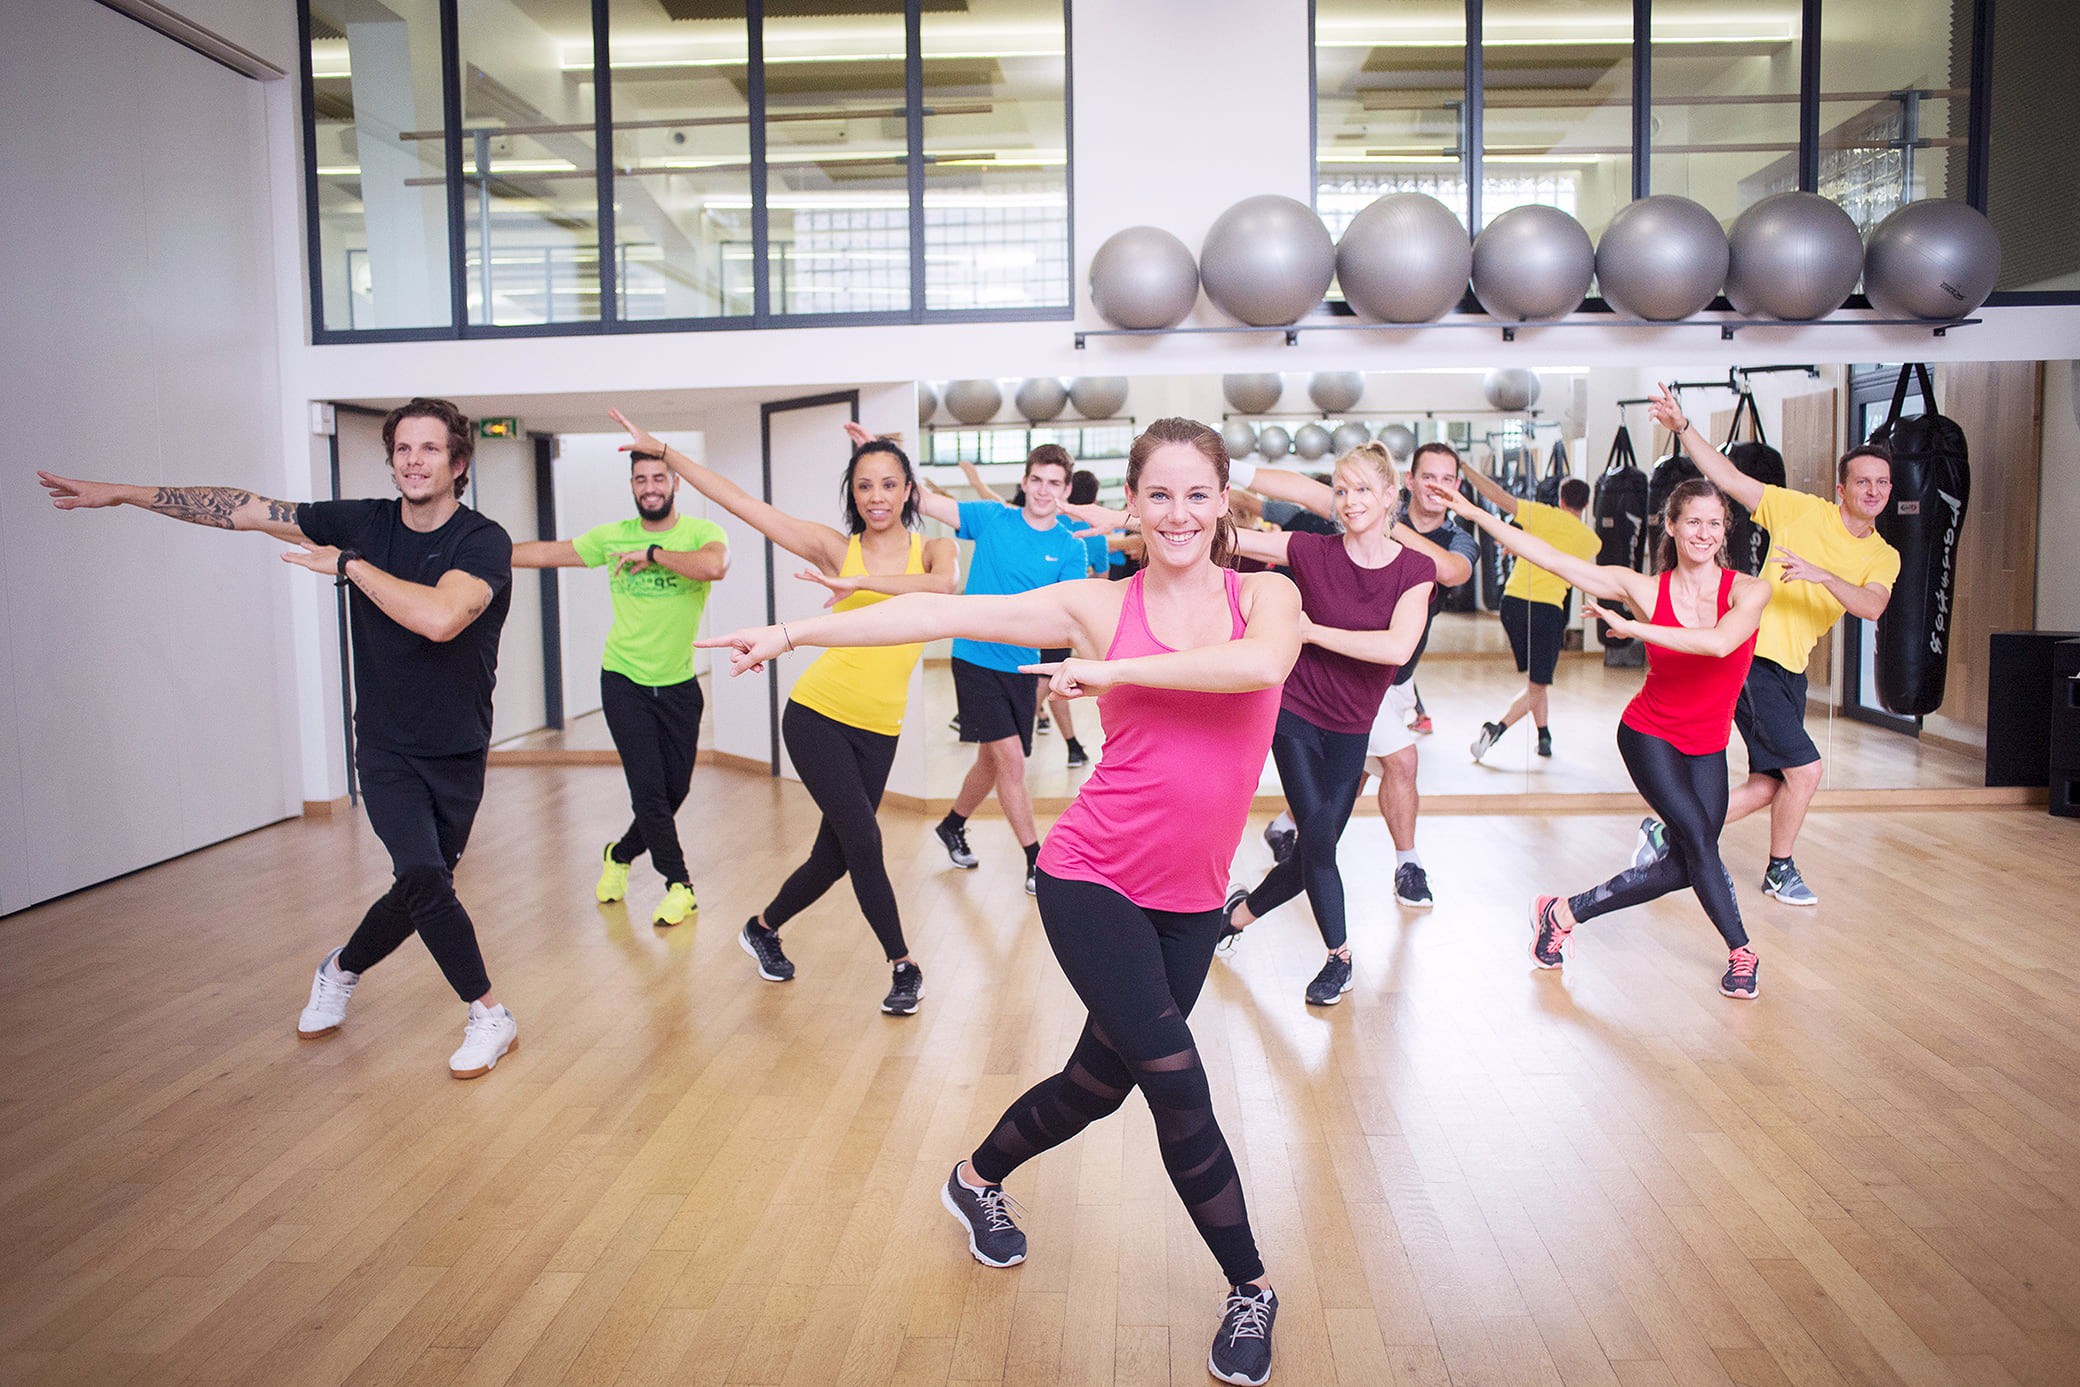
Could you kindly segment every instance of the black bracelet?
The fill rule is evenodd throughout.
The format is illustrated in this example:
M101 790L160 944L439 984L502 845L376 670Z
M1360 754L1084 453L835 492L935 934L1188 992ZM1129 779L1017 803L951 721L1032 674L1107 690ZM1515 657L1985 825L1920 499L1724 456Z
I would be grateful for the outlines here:
M340 551L336 567L336 587L345 587L350 585L350 580L346 572L346 566L350 561L366 557L357 550L347 548Z
M658 555L659 545L655 543L651 543L646 550L646 562L653 564L658 563L657 553Z

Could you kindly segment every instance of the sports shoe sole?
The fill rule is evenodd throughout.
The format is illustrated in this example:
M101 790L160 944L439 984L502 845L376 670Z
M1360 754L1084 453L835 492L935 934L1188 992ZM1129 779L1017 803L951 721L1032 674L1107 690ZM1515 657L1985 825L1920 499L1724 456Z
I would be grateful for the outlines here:
M1759 994L1759 984L1751 991L1741 992L1727 989L1722 983L1719 988L1721 995L1734 1000L1754 1000Z
M1394 898L1397 903L1405 907L1419 909L1428 909L1433 908L1435 904L1434 897L1429 899L1413 899L1403 896L1396 891Z
M1339 1004L1345 994L1352 990L1353 983L1346 983L1336 995L1324 999L1308 996L1304 998L1307 1004L1315 1006L1331 1006Z
M1804 899L1790 898L1780 894L1776 888L1765 885L1762 889L1764 895L1776 900L1785 905L1801 908L1816 907L1819 903L1818 896L1810 895Z
M323 1029L314 1031L306 1031L299 1026L297 1033L299 1040L318 1040L334 1035L342 1029L342 1025L334 1025Z
M910 1005L906 1008L891 1007L884 1001L880 1008L882 1014L907 1016L915 1014L918 1002L922 1000L923 994L921 987Z
M1206 1368L1210 1375L1216 1379L1230 1384L1240 1384L1244 1387L1260 1387L1268 1381L1270 1375L1268 1368L1264 1376L1250 1377L1239 1373L1235 1374L1222 1373L1215 1365L1210 1349Z
M481 1067L465 1071L451 1068L451 1077L460 1080L467 1080L477 1078L489 1073L501 1059L515 1052L518 1047L517 1035L500 1054Z
M960 1209L946 1185L942 1184L939 1191L941 1204L952 1215L968 1234L968 1241L971 1253L978 1262L994 1268L1003 1268L1015 1265L1026 1259L1023 1253L1006 1261L996 1261L982 1253L975 1241L973 1228L966 1216Z
M753 959L761 978L770 982L784 982L792 980L791 975L782 976L767 972L764 962L760 959L756 950L740 929L737 936L737 941L743 951Z

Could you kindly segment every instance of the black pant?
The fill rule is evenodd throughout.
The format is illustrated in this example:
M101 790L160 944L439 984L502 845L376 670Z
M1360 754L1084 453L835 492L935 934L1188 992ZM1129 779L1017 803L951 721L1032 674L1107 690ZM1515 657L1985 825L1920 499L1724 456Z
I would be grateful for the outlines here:
M392 857L394 878L391 890L370 907L338 957L339 968L359 974L381 961L416 931L462 1001L476 1001L491 990L471 919L454 892L452 872L465 847L482 796L486 763L485 750L444 757L410 757L364 744L356 751L362 799L370 824Z
M890 961L907 955L894 893L885 867L877 811L896 751L898 738L844 724L790 700L782 715L782 737L799 776L824 817L808 858L785 881L763 913L766 926L776 929L812 904L843 876L850 874L857 902Z
M1247 903L1252 915L1261 916L1290 900L1304 888L1326 945L1333 950L1342 948L1347 939L1345 895L1337 863L1338 846L1363 778L1368 733L1329 732L1282 708L1277 720L1271 751L1298 833L1296 850L1283 862L1277 864L1250 894Z
M673 817L688 795L704 701L697 679L666 686L644 686L616 672L603 670L601 680L603 711L627 781L634 818L628 830L610 850L614 861L627 864L648 850L658 873L669 883L691 883Z
M1725 751L1692 757L1667 742L1621 723L1616 736L1621 755L1637 788L1667 829L1670 852L1649 867L1629 869L1599 886L1571 898L1568 904L1577 921L1644 903L1687 886L1693 890L1730 950L1748 944L1732 882L1720 856L1718 842L1728 809L1729 792Z
M1038 873L1038 905L1043 925L1063 972L1090 1014L1065 1067L1014 1101L969 1161L976 1176L999 1183L1027 1159L1070 1140L1092 1122L1118 1110L1130 1090L1139 1087L1152 1112L1164 1163L1179 1197L1232 1285L1254 1280L1264 1272L1250 1229L1240 1178L1211 1106L1210 1086L1186 1019L1202 988L1222 923L1220 911L1181 913L1144 909L1106 886L1054 877Z

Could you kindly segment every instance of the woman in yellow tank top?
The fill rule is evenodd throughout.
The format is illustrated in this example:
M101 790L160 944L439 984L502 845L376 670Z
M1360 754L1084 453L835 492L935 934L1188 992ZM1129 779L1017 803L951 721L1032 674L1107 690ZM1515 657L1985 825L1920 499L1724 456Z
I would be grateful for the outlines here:
M921 994L922 972L908 952L883 857L877 810L895 754L911 673L924 647L829 648L798 677L782 719L782 737L794 765L824 818L809 856L784 882L767 908L746 923L738 940L769 982L790 980L796 970L781 948L777 930L849 873L861 908L893 968L892 986L881 1007L889 1014L913 1014ZM721 475L664 444L615 410L614 417L631 434L633 448L664 454L667 465L707 498L812 566L796 575L830 589L832 608L845 611L909 592L955 593L958 589L956 546L950 538L926 540L913 529L918 524L917 483L910 461L894 442L876 438L855 423L845 426L853 447L842 487L846 532L782 512Z

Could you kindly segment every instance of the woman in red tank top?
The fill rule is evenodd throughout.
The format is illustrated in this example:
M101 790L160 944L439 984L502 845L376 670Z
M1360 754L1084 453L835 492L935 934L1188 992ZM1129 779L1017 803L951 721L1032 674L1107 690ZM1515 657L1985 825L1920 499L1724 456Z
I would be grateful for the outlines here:
M1186 1020L1203 984L1223 922L1222 889L1278 719L1279 692L1300 651L1301 609L1296 586L1280 573L1237 574L1223 564L1232 549L1225 450L1216 431L1187 419L1155 420L1130 448L1126 487L1148 549L1147 566L1127 583L1085 578L1006 596L899 595L869 607L702 640L701 646L732 648L731 673L748 673L800 646L893 646L953 636L1074 652L1045 668L1055 696L1099 695L1108 736L1098 766L1049 834L1037 864L1037 903L1050 946L1090 1015L1066 1064L1010 1105L986 1139L949 1175L940 1199L966 1229L972 1255L991 1267L1023 1261L1027 1241L1010 1216L1001 1182L1017 1167L1115 1111L1137 1087L1148 1102L1171 1181L1231 1287L1208 1365L1223 1381L1261 1383L1268 1377L1275 1302L1252 1236L1237 1168L1212 1110L1210 1084Z
M1523 533L1453 492L1439 499L1487 531L1501 546L1583 590L1585 618L1602 617L1613 631L1648 643L1646 682L1623 713L1617 735L1618 747L1637 788L1667 829L1669 850L1657 857L1642 851L1632 869L1570 898L1540 896L1534 907L1532 956L1541 968L1561 967L1564 945L1577 923L1688 887L1696 894L1730 952L1719 990L1729 998L1752 999L1758 992L1758 969L1717 844L1729 807L1726 756L1733 711L1753 653L1759 620L1770 595L1768 581L1737 573L1725 566L1726 499L1711 482L1699 479L1679 484L1666 503L1657 575L1585 562ZM1612 609L1619 602L1650 616L1642 621Z

